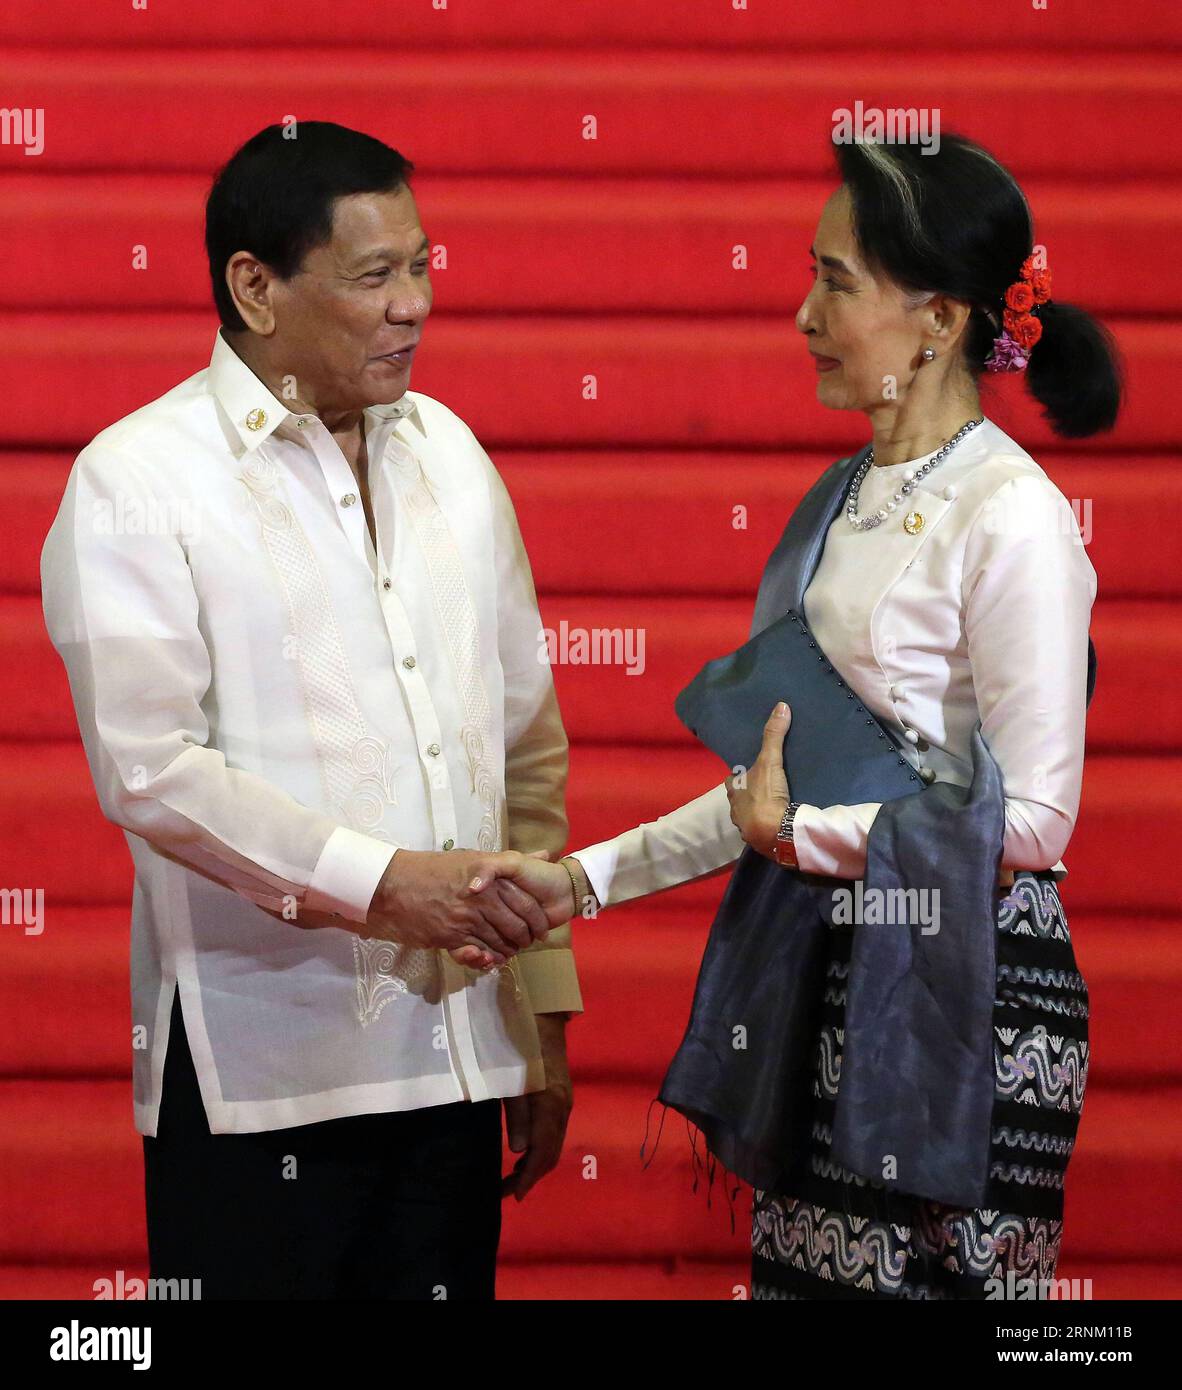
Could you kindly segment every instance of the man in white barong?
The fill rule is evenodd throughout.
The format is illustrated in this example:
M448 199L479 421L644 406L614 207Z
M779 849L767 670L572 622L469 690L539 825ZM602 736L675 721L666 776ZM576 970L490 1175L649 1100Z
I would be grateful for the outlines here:
M206 244L220 325L208 367L102 432L79 454L41 559L46 627L65 665L101 810L125 830L135 867L131 930L134 1114L144 1144L151 1276L200 1279L204 1298L492 1298L503 1194L521 1197L558 1161L571 1102L563 1030L582 1005L568 933L507 879L479 894L470 887L501 848L556 855L565 845L567 753L528 560L505 485L469 428L443 404L406 388L430 303L429 247L408 182L413 166L383 142L327 122L261 130L219 171L206 204ZM502 1101L515 1168L502 1179Z

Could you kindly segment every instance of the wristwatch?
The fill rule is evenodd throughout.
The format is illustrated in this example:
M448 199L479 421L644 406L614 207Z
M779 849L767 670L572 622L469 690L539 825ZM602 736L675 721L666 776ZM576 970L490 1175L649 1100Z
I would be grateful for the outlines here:
M782 866L795 869L799 868L793 837L793 824L796 813L801 803L791 801L785 811L777 835L773 843L773 856L776 862Z

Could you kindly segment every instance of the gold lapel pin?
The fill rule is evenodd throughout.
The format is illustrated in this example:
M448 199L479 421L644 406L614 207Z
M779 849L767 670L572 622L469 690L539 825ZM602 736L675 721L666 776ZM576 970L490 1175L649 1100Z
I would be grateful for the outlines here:
M248 428L253 431L257 431L265 425L267 417L265 411L260 408L254 408L245 416L245 422Z
M921 531L924 525L924 518L922 514L916 511L910 511L904 519L903 525L906 532L911 535L914 535Z

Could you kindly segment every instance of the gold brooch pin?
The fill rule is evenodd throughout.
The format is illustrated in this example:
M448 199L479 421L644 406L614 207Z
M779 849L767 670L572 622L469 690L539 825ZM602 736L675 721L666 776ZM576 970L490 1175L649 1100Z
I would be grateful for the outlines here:
M903 525L906 532L911 535L917 534L924 527L924 516L916 510L908 513L904 519Z
M267 417L265 411L260 408L254 408L245 416L245 422L248 428L253 431L257 431L265 425Z

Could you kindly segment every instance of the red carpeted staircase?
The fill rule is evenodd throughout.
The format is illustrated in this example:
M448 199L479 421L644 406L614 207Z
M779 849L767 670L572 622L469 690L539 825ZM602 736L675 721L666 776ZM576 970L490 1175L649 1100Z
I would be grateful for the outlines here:
M758 575L793 506L823 466L862 441L860 418L820 411L792 318L807 283L807 249L829 182L827 139L833 109L853 103L940 107L942 123L987 142L1024 181L1061 295L1105 314L1130 365L1129 411L1114 436L1068 448L1054 439L1008 380L985 404L1078 504L1100 586L1093 627L1099 662L1083 800L1063 894L1093 1004L1091 1081L1069 1183L1062 1276L1091 1278L1094 1298L1182 1296L1179 1172L1182 1161L1182 926L1174 871L1182 838L1181 543L1168 508L1177 491L1175 386L1182 371L1182 267L1178 255L1181 11L1169 0L1136 6L914 1L903 10L860 0L807 9L759 0L602 0L569 6L538 0L397 0L376 16L370 0L152 2L148 10L46 0L0 13L0 106L45 109L45 151L34 157L0 143L0 378L5 382L0 504L7 521L0 553L0 888L45 888L47 928L37 937L0 924L0 1297L91 1296L94 1280L144 1269L142 1174L129 1094L127 937L131 868L122 835L98 814L61 668L41 627L37 558L74 453L101 428L206 364L214 330L201 243L201 201L212 169L259 126L287 116L338 120L378 134L415 160L423 226L448 254L413 384L459 411L494 454L517 504L548 625L643 629L646 668L560 665L555 674L572 748L572 849L657 816L717 783L723 770L680 729L671 699L700 665L745 638ZM746 1292L747 1207L695 1181L685 1123L670 1115L649 1167L640 1158L650 1102L684 1025L702 942L723 883L718 877L575 927L587 1012L569 1031L578 1094L562 1166L506 1217L500 1292L506 1298L730 1299ZM133 247L147 247L148 269L132 270Z

